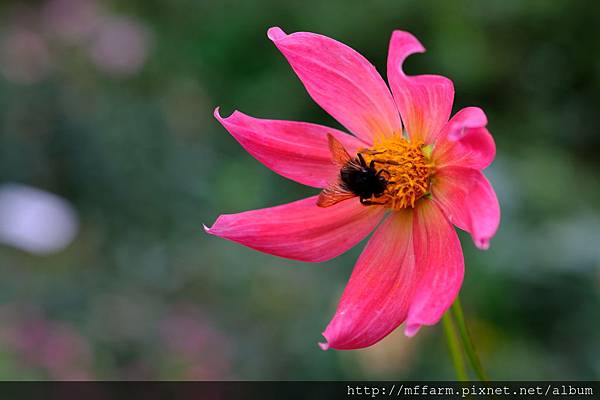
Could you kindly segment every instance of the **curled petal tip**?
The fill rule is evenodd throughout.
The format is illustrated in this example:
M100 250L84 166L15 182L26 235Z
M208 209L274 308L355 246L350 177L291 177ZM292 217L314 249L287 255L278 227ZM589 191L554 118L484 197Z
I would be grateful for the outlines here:
M210 229L212 228L210 228L204 224L202 224L203 228L205 232L210 234L211 233Z
M330 348L330 345L328 337L327 337L325 332L322 333L322 334L325 339L325 341L323 342L319 342L318 345L324 352Z
M286 34L281 28L277 27L272 27L268 29L267 34L268 38L274 42L287 36Z
M228 119L230 117L238 111L234 111L230 116L224 117L220 114L220 107L218 106L214 109L213 115L217 120L221 122Z
M456 141L462 138L465 134L465 128L479 128L487 126L487 117L484 111L478 107L466 107L457 113L460 119L460 123L454 123L451 121L449 126L453 128L449 131L448 138L453 141Z
M490 245L490 239L488 238L479 238L475 240L475 246L481 250L485 250L489 249Z
M329 345L327 342L319 342L318 344L320 348L324 351L328 350L330 346Z
M392 32L391 43L399 45L406 49L405 57L411 54L418 53L422 53L426 51L425 47L421 43L416 37L409 32L400 30L395 30Z
M420 330L421 326L420 324L408 324L405 328L404 332L405 336L409 337L410 338L414 337L418 332Z

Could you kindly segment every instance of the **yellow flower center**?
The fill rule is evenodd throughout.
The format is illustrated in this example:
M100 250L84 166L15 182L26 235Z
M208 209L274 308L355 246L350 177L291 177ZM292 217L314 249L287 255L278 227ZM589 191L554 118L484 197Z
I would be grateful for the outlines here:
M382 195L371 198L372 202L396 210L415 206L416 201L429 193L430 182L433 174L433 166L429 159L431 152L431 146L425 146L421 143L411 143L399 134L377 140L373 147L358 150L368 165L374 160L374 167L387 181L386 189Z

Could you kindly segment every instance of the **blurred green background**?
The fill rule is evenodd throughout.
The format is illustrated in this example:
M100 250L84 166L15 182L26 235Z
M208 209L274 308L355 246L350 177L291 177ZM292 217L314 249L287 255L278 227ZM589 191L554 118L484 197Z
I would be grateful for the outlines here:
M452 78L456 88L454 111L469 104L484 107L498 148L497 161L486 171L499 196L504 218L489 251L481 252L461 232L467 271L461 297L484 365L494 379L600 379L600 160L599 156L600 3L589 1L301 1L157 1L44 0L0 2L0 203L0 229L7 231L0 247L0 379L454 379L441 326L426 328L410 341L399 330L371 349L350 352L322 351L317 347L362 246L328 263L308 264L275 258L205 234L201 223L211 225L218 215L285 203L317 192L277 176L247 154L211 115L218 104L224 116L236 109L257 117L299 120L339 126L311 100L281 54L266 37L267 28L276 24L288 32L304 30L326 34L350 45L370 59L384 76L388 42L392 29L410 30L429 50L406 61L407 73L438 73ZM30 217L26 200L51 205ZM10 233L17 224L24 224L23 231Z

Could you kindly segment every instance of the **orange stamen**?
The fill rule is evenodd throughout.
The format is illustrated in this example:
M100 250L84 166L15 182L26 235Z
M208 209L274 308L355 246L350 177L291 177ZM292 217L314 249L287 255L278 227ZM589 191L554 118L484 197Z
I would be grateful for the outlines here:
M373 147L358 150L368 164L375 160L374 167L377 171L383 170L382 175L388 182L385 192L373 200L389 208L396 210L415 206L416 201L427 194L429 190L431 177L433 173L433 166L426 155L429 153L422 143L411 143L399 134L377 140Z

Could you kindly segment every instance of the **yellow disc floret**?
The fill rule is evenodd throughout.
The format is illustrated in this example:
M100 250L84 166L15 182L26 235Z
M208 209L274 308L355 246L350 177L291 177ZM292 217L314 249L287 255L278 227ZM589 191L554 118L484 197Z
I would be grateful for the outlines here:
M374 167L387 181L386 190L382 195L372 199L372 203L380 204L392 209L397 210L415 206L415 201L428 194L433 167L428 158L431 152L430 146L425 146L421 143L411 143L400 134L396 134L376 141L373 147L358 151L369 165L374 160Z

